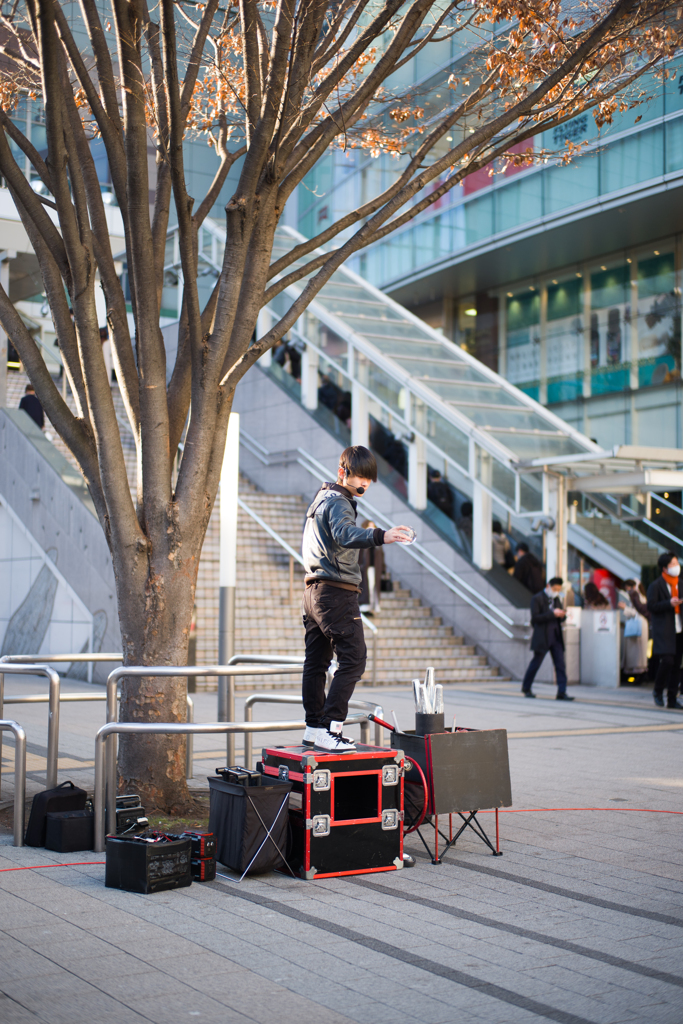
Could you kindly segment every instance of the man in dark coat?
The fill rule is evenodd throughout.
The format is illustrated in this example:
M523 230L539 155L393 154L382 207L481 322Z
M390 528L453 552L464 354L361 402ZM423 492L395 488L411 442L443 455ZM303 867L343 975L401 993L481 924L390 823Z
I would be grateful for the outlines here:
M536 556L531 553L528 545L523 542L517 545L515 557L515 564L513 576L534 595L538 594L545 586L545 574L543 565Z
M681 662L683 657L683 630L680 589L680 566L678 558L670 551L659 556L658 562L662 575L649 586L647 593L647 606L651 615L650 632L653 643L653 655L659 655L659 663L653 693L655 704L660 707L664 707L663 692L667 689L667 708L683 709L683 705L677 699L680 681Z
M44 426L44 414L42 406L36 395L32 385L28 384L25 389L25 395L20 399L19 408L25 411L34 421L41 431Z
M554 664L557 683L557 700L571 701L575 699L566 693L567 681L564 651L564 645L561 624L566 615L560 597L563 581L560 577L553 577L545 589L533 596L531 604L531 622L533 629L531 648L534 653L523 680L522 691L525 697L535 698L531 688L536 674L549 650Z

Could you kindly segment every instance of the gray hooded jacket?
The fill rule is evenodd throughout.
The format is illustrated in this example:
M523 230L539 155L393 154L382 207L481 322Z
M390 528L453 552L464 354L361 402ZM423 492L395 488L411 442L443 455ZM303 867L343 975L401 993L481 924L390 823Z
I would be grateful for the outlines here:
M358 562L359 549L383 545L384 531L380 529L363 529L356 526L357 506L347 489L335 483L324 483L307 511L302 546L306 582L317 579L361 587L361 573Z

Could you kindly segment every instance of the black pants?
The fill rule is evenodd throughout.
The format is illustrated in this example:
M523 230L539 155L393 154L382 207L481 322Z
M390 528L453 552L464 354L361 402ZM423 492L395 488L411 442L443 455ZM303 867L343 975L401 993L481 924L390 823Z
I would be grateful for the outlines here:
M305 630L305 661L302 679L302 696L307 726L316 727L328 726L331 721L344 722L348 712L348 702L365 669L367 652L360 615L358 593L316 582L306 587L303 602L303 619ZM338 665L326 699L325 692L326 673L334 652Z
M558 694L566 693L567 681L564 648L560 640L555 640L549 648L555 669L556 675ZM529 693L535 677L548 651L544 650L534 652L534 656L528 667L524 677L522 690Z
M659 654L659 664L654 685L654 694L661 697L665 689L667 690L667 704L671 707L675 705L681 679L681 661L683 657L683 633L677 633L676 638L676 654Z

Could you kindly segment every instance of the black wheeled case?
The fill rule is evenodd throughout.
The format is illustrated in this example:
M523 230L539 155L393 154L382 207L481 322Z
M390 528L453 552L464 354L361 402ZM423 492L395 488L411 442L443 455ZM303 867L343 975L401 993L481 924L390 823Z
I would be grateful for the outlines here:
M94 815L91 809L71 811L48 812L46 819L46 831L45 848L57 852L75 852L94 849Z
M285 866L281 854L286 855L288 824L287 799L292 788L292 784L274 779L264 779L261 786L247 786L228 782L221 778L209 777L210 795L209 831L214 833L216 838L216 860L242 875L248 869L249 874L263 873Z
M191 868L191 840L183 838L166 842L149 843L134 837L107 835L106 842L105 886L145 894L188 886L192 883Z
M355 754L327 754L304 747L279 747L262 749L262 769L266 777L279 778L294 784L290 800L291 845L288 860L293 870L306 879L396 870L403 867L403 778L404 756L400 750L359 745Z
M86 791L74 785L71 781L67 781L52 789L39 792L33 799L30 815L25 837L25 845L35 847L41 847L45 846L47 818L48 812L84 810L87 797Z

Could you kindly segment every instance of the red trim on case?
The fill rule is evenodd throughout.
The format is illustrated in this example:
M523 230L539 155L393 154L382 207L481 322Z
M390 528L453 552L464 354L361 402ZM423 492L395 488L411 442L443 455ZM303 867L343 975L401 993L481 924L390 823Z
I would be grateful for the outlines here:
M273 777L279 777L279 770L273 767L263 765L263 773ZM304 775L300 773L289 771L288 780L282 780L286 781L292 780L302 782L304 781Z
M316 873L312 880L315 880L319 878L338 877L348 875L372 873L391 871L397 870L397 866L393 864L385 867L379 867L367 869L360 869L326 873Z

